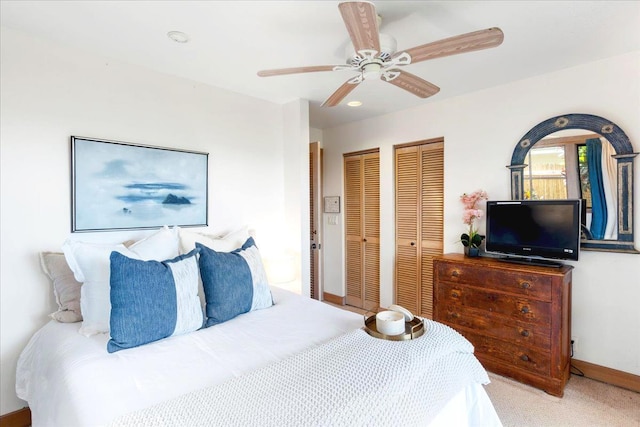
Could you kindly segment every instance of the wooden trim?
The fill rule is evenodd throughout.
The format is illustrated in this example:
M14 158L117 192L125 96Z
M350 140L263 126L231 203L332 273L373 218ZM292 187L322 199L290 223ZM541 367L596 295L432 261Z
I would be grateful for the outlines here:
M31 413L29 407L25 407L16 411L6 414L0 416L0 427L31 427Z
M397 150L398 149L410 147L423 145L441 142L444 143L444 137L436 137L438 138L433 138L425 140L416 141L405 143L397 144L392 147Z
M636 392L640 392L640 376L625 372L605 367L576 359L571 359L572 366L581 371L585 377Z
M345 297L338 296L330 293L324 292L323 293L323 301L325 301L333 304L345 306Z
M374 154L379 153L379 148L372 148L374 149L369 149L358 151L353 152L343 153L343 157L355 156L369 154Z

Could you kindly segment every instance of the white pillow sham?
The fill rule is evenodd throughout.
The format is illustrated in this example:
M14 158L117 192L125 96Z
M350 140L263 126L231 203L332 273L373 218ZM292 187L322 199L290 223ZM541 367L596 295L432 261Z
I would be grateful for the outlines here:
M174 258L179 255L179 232L176 226L172 231L166 226L157 232L135 243L128 248L123 244L106 244L75 241L67 239L62 246L63 253L77 281L82 282L80 304L83 317L83 322L79 332L84 335L88 336L109 331L111 305L110 300L110 254L115 251L133 259L161 261Z
M218 252L231 252L241 247L246 241L251 236L247 226L227 234L223 236L217 236L194 231L187 230L183 228L179 230L181 252L185 254L196 248L195 243L200 243Z

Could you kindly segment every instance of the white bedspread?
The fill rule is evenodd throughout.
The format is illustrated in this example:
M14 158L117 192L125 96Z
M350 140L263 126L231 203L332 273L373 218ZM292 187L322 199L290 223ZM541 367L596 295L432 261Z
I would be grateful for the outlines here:
M426 320L427 332L422 337L412 341L394 342L373 338L361 329L350 332L319 346L220 385L200 390L119 419L114 425L119 427L140 426L246 426L258 424L262 426L408 426L427 425L444 406L461 390L472 383L488 383L489 379L484 369L473 355L473 346L456 332L444 325ZM252 394L251 399L246 399L248 389Z
M194 391L220 384L327 342L332 339L362 327L363 317L275 287L272 290L275 303L273 307L248 313L224 323L185 335L169 338L147 345L110 354L106 352L107 334L85 337L78 333L79 323L65 324L52 321L36 332L20 356L16 376L16 390L19 397L27 401L31 409L33 426L76 426L87 427L107 425L119 417L181 396ZM482 418L500 424L481 384L473 384L460 392L449 412L454 416L464 413L475 422ZM443 426L451 416L439 414ZM474 412L466 412L468 407Z

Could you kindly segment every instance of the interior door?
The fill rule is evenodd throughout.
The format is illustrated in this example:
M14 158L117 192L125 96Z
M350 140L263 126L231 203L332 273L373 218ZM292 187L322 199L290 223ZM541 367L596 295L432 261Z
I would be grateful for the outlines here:
M368 310L374 310L379 307L380 269L380 213L380 160L379 152L377 150L368 152L345 154L344 160L345 186L345 226L346 242L345 246L346 282L346 304Z
M420 297L419 292L419 270L418 255L419 251L418 226L420 208L419 185L421 178L419 163L419 146L414 146L396 149L396 262L395 275L396 297L395 302L414 313L419 314L418 301Z
M432 318L433 312L433 257L442 254L443 246L444 170L444 144L440 138L419 144L414 143L395 147L396 173L396 242L395 299L396 303L421 316Z
M310 242L311 246L310 251L310 296L314 299L319 300L321 295L320 286L321 281L319 276L321 271L319 251L321 250L320 233L320 221L321 215L320 210L321 190L321 150L317 141L310 144L309 154L310 204Z

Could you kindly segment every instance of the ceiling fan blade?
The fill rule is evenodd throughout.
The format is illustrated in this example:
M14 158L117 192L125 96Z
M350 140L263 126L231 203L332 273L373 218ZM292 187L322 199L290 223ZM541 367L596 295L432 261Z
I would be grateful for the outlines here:
M374 50L380 53L380 46L377 15L375 7L372 3L366 2L343 2L338 6L343 19L356 52L363 50Z
M389 80L387 80L383 74L382 80L392 84L405 90L421 98L425 98L434 95L440 91L440 88L413 74L403 71L398 71L396 77Z
M355 79L350 79L350 80L341 85L331 96L324 101L321 107L330 107L338 105L359 83L351 83Z
M324 66L315 66L299 67L279 69L263 70L257 72L258 76L263 77L291 74L303 73L312 72L329 71L333 71L337 67L341 67L343 66L329 65Z
M501 29L496 28L487 29L468 33L444 39L412 48L404 51L411 56L411 63L463 53L495 47L500 45L503 41L504 35ZM403 52L400 52L393 57L400 56Z

